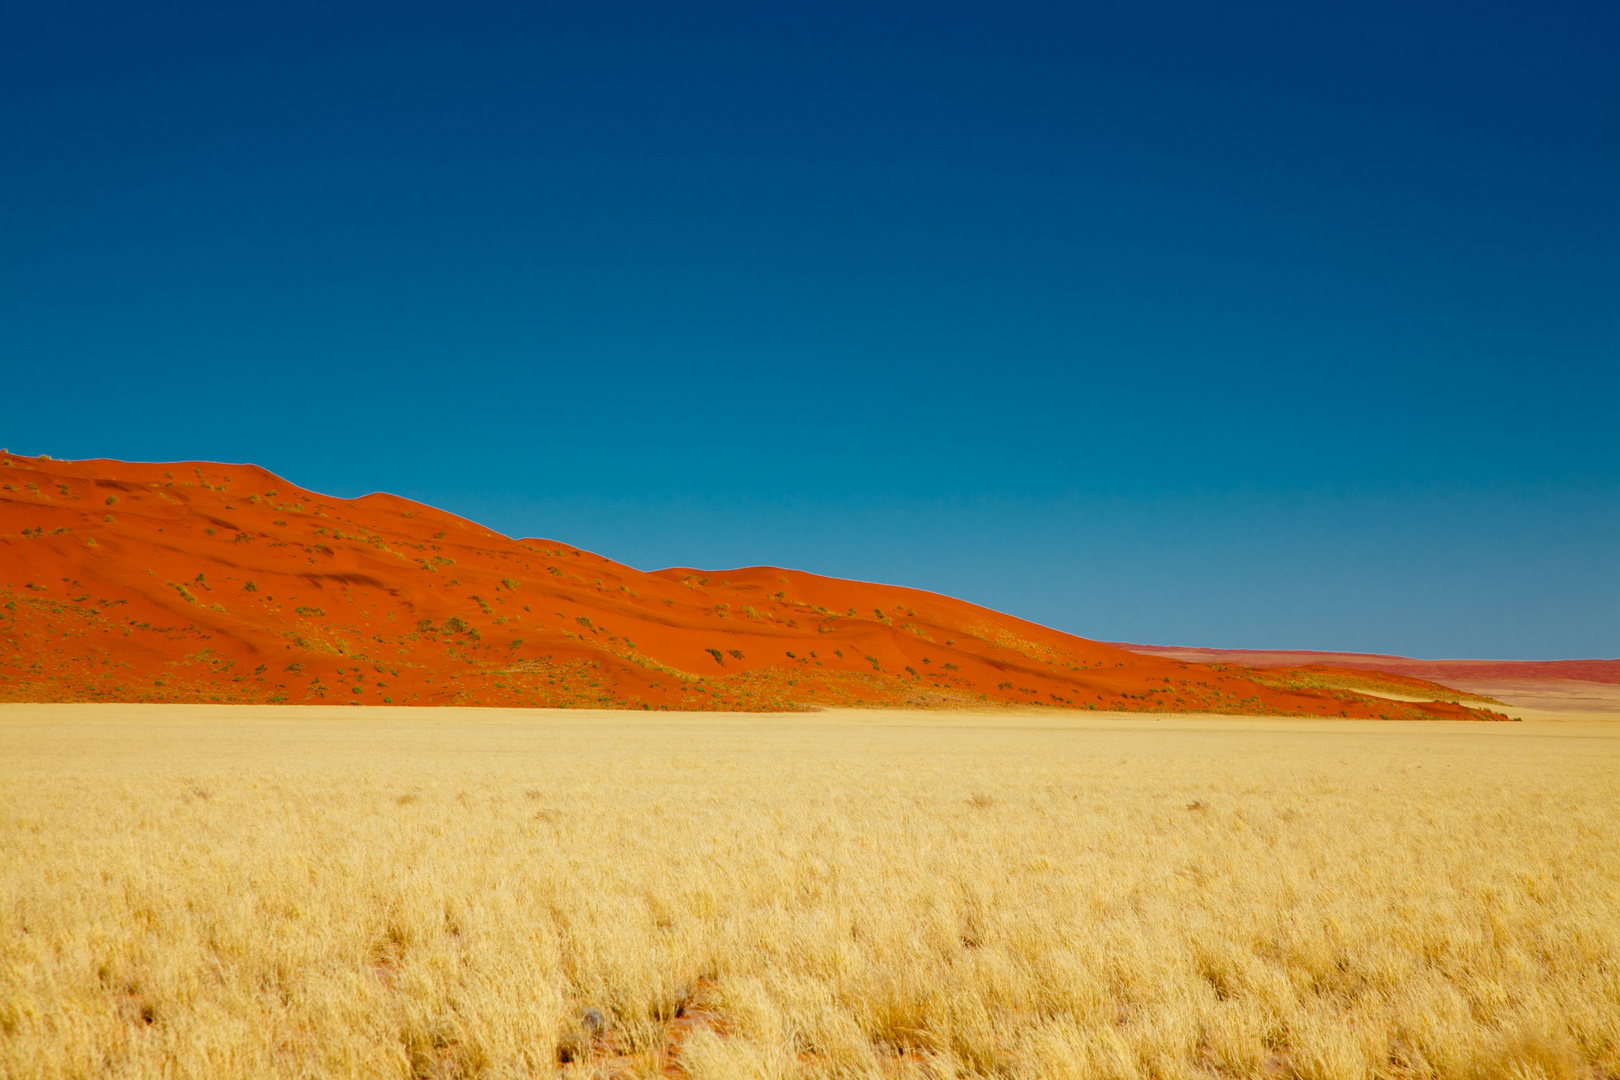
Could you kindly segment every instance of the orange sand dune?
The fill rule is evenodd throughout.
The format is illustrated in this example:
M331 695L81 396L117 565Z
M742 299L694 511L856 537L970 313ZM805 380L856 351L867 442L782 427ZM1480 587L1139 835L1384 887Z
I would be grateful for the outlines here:
M1405 718L1504 719L1500 714L1446 702L1395 702L1346 691L1263 684L1239 672L1137 653L1075 637L936 594L763 567L726 571L666 570L647 574L553 540L514 540L434 508L380 493L345 501L303 490L255 466L64 461L0 456L0 700L452 704L775 710L831 705L953 706L1020 703L1068 708Z

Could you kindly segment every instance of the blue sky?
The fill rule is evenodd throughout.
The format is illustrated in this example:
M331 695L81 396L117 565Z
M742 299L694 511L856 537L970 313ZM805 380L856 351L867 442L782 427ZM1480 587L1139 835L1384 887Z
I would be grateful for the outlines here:
M467 514L509 533L561 538L637 566L774 564L940 590L1091 637L1184 644L1538 658L1620 655L1620 9L1605 3L1149 3L1125 4L303 4L8 5L0 15L0 446L67 457L251 461L338 496L388 489Z

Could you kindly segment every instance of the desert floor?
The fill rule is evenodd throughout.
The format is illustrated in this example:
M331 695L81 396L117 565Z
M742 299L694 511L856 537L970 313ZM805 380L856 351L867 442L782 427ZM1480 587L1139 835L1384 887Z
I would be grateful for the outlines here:
M1620 1077L1620 723L1605 690L1551 699L1507 698L1523 724L1307 721L1057 713L829 712L778 716L515 710L168 706L0 706L0 1076L994 1076Z

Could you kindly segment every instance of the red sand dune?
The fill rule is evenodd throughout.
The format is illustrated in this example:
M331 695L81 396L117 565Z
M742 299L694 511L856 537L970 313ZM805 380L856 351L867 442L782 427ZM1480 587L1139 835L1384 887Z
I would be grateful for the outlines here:
M1595 659L1544 661L1514 661L1465 659L1423 660L1389 655L1306 651L1230 650L1114 643L1117 647L1142 654L1209 664L1231 664L1254 668L1289 667L1334 667L1384 672L1461 687L1484 684L1572 681L1620 684L1620 659Z
M1504 719L1500 714L1445 702L1401 703L1341 690L1282 688L1227 671L1084 640L933 593L762 567L713 572L673 569L647 574L551 540L515 540L433 508L381 493L344 501L300 489L256 466L65 461L0 456L0 700L448 704L757 710L839 705L959 706L999 702L1111 710L1407 718Z

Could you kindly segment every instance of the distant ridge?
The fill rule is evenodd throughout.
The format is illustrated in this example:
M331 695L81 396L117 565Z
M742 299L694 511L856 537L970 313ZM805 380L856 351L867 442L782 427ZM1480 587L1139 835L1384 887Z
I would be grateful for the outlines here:
M1021 704L1073 709L1390 718L1506 719L1499 713L1458 703L1464 695L1424 682L1414 701L1377 697L1380 688L1412 698L1410 679L1222 669L1082 639L938 594L763 567L718 571L674 569L645 573L553 540L513 540L437 509L383 493L350 500L322 497L252 465L55 460L0 455L0 700L559 706L659 709L793 710L829 705L948 707Z
M1391 655L1293 650L1229 650L1110 642L1116 647L1141 654L1202 663L1220 663L1262 668L1318 665L1381 671L1465 687L1472 683L1522 682L1564 680L1620 684L1620 659L1581 659L1546 661L1516 661L1461 659L1425 660Z

